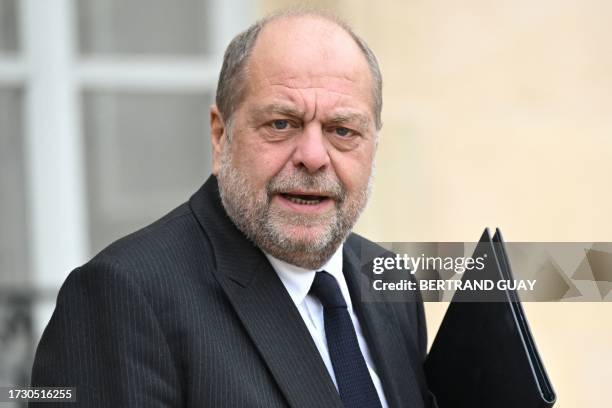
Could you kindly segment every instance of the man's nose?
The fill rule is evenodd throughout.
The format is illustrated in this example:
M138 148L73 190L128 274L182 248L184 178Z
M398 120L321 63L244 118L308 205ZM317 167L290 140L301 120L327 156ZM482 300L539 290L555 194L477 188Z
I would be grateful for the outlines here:
M327 147L325 141L325 136L320 125L313 123L306 125L302 133L296 138L296 145L293 157L293 164L297 167L304 166L308 172L313 173L325 168L329 164L330 160Z

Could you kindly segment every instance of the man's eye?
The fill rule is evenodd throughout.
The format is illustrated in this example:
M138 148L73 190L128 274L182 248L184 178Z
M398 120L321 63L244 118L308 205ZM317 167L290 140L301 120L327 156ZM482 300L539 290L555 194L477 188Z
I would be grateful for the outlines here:
M283 130L289 127L289 121L287 120L275 120L271 122L272 129L273 128L277 130Z
M349 136L353 133L352 132L350 129L343 127L337 127L336 129L335 127L335 132L338 136L345 137Z

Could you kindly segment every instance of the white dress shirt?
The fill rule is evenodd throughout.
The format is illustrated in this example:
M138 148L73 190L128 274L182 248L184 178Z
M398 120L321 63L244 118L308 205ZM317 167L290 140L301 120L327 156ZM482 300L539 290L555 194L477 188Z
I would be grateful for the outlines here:
M337 389L337 384L326 340L324 326L324 312L322 304L316 297L308 294L314 280L317 270L307 270L280 260L266 253L268 259L284 285L306 325ZM348 311L353 322L359 345L383 408L388 407L383 391L381 382L377 374L359 322L353 310L351 299L342 269L343 262L342 245L325 264L319 270L325 270L337 280L348 307Z

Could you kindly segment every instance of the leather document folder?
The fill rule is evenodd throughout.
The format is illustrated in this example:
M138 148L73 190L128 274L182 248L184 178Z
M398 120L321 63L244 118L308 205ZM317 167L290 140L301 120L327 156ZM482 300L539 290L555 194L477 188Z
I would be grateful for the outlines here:
M425 370L430 390L436 397L440 408L536 408L553 407L556 397L538 353L516 291L499 289L495 289L483 297L482 293L459 291L455 293L435 338L425 364ZM512 273L500 231L492 239L487 228L476 247L473 257L486 257L485 267L481 270L472 269L464 273L463 280L491 279L496 282L502 280L513 280Z

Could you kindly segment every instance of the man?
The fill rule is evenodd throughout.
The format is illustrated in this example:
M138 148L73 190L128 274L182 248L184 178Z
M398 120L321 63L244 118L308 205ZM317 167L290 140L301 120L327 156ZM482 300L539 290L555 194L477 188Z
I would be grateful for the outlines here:
M422 301L402 303L362 302L359 286L364 279L359 258L363 248L374 245L349 232L367 202L380 125L381 81L377 62L367 45L342 23L316 13L286 13L260 21L234 39L226 51L215 103L210 112L214 174L189 201L148 227L111 245L87 264L71 273L59 294L56 310L39 344L32 376L33 385L77 386L77 407L343 407L356 406L433 407L422 370L426 341Z

